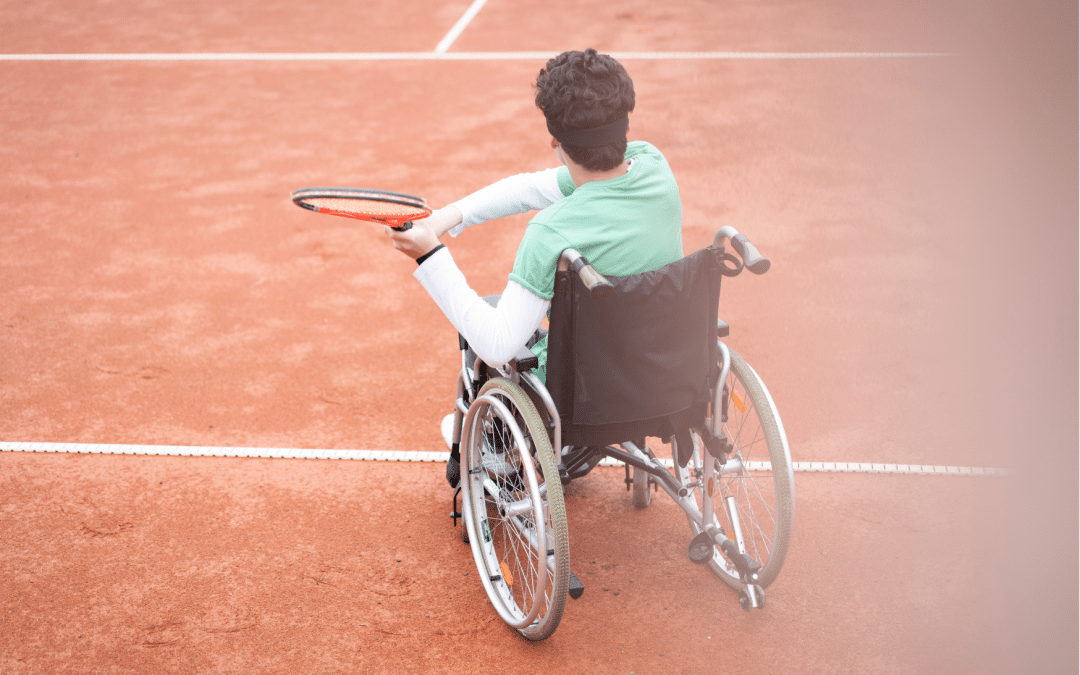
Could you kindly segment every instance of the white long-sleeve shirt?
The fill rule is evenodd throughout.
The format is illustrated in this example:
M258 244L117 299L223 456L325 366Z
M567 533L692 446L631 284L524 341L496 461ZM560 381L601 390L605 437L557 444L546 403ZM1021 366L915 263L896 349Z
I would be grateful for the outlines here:
M441 249L422 263L414 273L414 277L421 283L454 326L481 359L493 366L505 364L522 348L541 324L551 302L536 295L512 280L508 281L496 308L490 305L471 288L447 249ZM520 174L500 180L454 203L463 216L462 223L449 231L455 237L467 227L498 218L546 208L564 197L557 179L558 167L543 171Z
M552 168L540 172L519 174L498 181L469 195L453 204L461 212L463 219L461 224L450 230L450 234L456 238L466 227L503 217L546 208L564 197L558 182L558 168Z

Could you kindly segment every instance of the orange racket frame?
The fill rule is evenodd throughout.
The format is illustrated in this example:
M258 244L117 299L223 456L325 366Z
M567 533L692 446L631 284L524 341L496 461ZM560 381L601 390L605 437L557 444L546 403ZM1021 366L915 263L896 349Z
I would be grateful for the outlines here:
M300 207L320 213L363 220L388 225L400 231L408 230L411 226L411 221L427 217L432 212L424 199L410 194L361 188L337 187L313 187L292 191L292 201ZM356 203L358 207L352 209L338 208L322 203L328 200L348 200ZM370 208L360 206L361 202L377 203Z

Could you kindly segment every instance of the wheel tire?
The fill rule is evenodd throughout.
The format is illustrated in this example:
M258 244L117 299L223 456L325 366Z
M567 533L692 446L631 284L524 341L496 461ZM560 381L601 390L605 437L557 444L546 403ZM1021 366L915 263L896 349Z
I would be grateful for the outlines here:
M632 501L634 508L643 509L649 506L652 498L651 483L649 480L650 476L647 472L641 470L636 467L632 467Z
M727 495L735 496L747 554L761 565L756 583L763 588L769 586L777 577L786 559L794 520L795 502L794 478L789 449L781 421L765 385L749 365L730 349L730 371L724 385L727 389L727 421L723 423L724 434L734 448L728 459L739 458L744 470L719 474L719 487L713 501L715 518L731 536L732 530L725 505ZM724 582L736 589L745 588L735 568L717 548L709 566ZM702 457L716 461L698 445L687 468L680 468L676 461L676 476L684 485L694 481L691 470L703 468ZM701 507L703 485L692 488L697 502ZM688 517L695 535L701 531L700 525ZM673 448L673 456L677 456L677 448Z
M569 546L564 499L555 456L540 417L524 389L508 380L497 378L487 382L477 395L466 420L462 441L463 510L468 535L480 577L491 602L502 619L530 640L544 640L556 630L564 611L569 583ZM537 522L544 522L545 556L537 556L538 534ZM539 611L531 622L528 618L535 604Z

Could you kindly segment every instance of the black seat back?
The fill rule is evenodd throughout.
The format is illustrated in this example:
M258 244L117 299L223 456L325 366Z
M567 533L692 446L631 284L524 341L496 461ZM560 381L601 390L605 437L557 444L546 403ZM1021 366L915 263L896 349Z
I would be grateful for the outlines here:
M716 337L721 271L718 250L708 247L655 271L623 277L608 277L615 289L604 298L593 297L573 271L557 272L551 309L546 384L561 418L564 445L604 445L651 436L666 438L701 425L718 374Z

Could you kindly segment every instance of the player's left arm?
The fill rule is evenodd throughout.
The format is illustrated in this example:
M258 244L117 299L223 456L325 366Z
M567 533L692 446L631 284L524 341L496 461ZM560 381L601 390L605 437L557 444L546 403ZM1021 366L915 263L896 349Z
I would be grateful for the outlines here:
M546 208L566 196L558 178L558 167L538 172L517 174L496 182L430 214L427 218L413 221L413 228L405 232L386 230L396 248L415 260L431 252L438 247L438 239L448 232L453 236L457 236L468 226L507 216Z
M463 218L460 223L448 230L452 236L456 236L469 226L503 217L546 208L566 196L558 179L560 167L532 173L522 173L502 179L463 198L458 200L452 204Z

